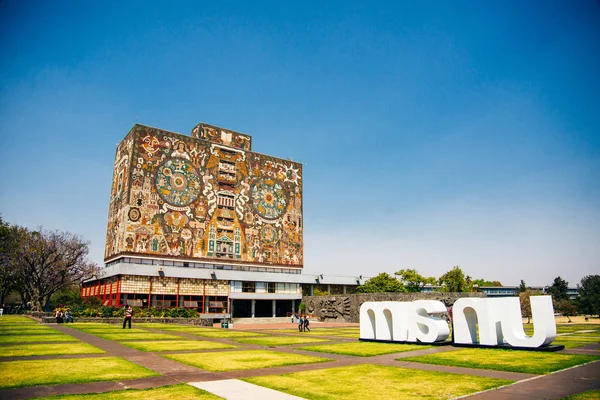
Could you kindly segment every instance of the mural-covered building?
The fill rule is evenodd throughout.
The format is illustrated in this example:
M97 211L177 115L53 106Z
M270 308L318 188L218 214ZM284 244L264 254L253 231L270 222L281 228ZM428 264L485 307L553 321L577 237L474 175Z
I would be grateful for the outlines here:
M322 284L323 277L302 275L303 261L302 165L296 162L252 152L252 138L244 134L200 122L189 136L136 124L117 147L111 189L105 252L105 267L101 278L85 283L81 295L101 297L105 304L130 304L138 306L193 307L204 313L230 316L233 307L236 316L283 316L297 308L297 303L302 295L302 285ZM345 284L356 285L356 278L347 278ZM344 284L338 278L331 283Z

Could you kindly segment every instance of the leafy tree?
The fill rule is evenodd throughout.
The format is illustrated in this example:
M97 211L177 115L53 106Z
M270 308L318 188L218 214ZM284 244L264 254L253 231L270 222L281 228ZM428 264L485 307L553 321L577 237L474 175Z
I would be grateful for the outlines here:
M399 280L392 276L387 273L380 273L380 274L368 280L362 285L357 288L357 293L369 293L392 292L406 292L406 288L404 286Z
M316 296L325 296L329 295L329 293L328 291L320 290L319 288L315 288L313 291L313 295Z
M556 302L555 309L557 312L567 317L569 323L572 322L570 318L571 316L575 316L577 313L577 308L573 301L567 299L563 299Z
M84 280L96 275L99 270L95 262L90 261L87 257L89 250L88 243L78 236L67 232L39 230L40 231L30 231L22 227L23 233L23 239L19 241L13 257L11 263L16 279L16 286L24 302L31 301L34 310L41 311L48 302L51 296L58 291L79 284Z
M587 275L581 281L578 298L579 308L580 312L581 312L593 315L600 315L600 275Z
M530 297L533 296L542 295L541 291L533 290L528 288L523 292L519 293L519 297L521 308L522 316L528 319L527 323L530 323L532 315L531 305L530 301Z
M80 290L79 286L72 286L57 291L50 297L50 301L54 306L58 306L63 305L67 307L77 307L83 305L84 301L80 294Z
M557 302L561 300L569 300L568 291L568 282L567 282L559 276L554 279L554 280L552 285L546 289L546 292L552 295L554 302Z
M426 278L425 279L425 284L436 285L438 284L438 279L434 277L428 277Z
M527 288L526 284L524 280L521 280L518 288L518 292L521 293L525 292L527 289Z
M469 276L465 276L463 270L458 266L454 266L451 270L447 272L439 278L439 284L443 286L443 291L452 292L468 292L472 291L473 286L473 282Z
M479 286L479 287L484 286L488 287L491 286L497 287L501 287L503 286L501 282L499 281L490 281L483 279L477 279L473 281L473 284L475 284Z
M418 273L415 269L402 269L394 273L395 275L400 277L400 281L404 284L405 287L408 292L421 292L422 288L427 282L427 278Z

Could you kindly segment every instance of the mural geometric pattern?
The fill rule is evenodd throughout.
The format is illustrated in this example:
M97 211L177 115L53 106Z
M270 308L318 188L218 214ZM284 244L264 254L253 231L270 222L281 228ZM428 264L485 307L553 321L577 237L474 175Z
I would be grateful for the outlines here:
M258 180L252 188L252 193L253 205L259 215L267 219L274 219L279 217L285 209L287 203L283 189L281 185L272 179Z
M174 158L166 161L158 168L156 176L156 184L159 196L166 202L175 206L187 206L195 200L201 192L201 185L200 178L192 165L187 160Z

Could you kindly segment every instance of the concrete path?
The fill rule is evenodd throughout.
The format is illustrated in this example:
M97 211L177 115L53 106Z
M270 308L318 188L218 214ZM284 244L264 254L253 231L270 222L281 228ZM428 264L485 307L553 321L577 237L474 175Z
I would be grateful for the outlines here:
M206 382L190 382L189 384L198 388L209 392L228 400L247 400L251 399L270 400L297 400L302 398L259 386L235 379L229 379L227 380L222 380Z
M558 399L575 394L593 390L600 390L600 361L596 361L588 364L518 382L508 386L479 394L468 396L468 400L515 400L538 399Z

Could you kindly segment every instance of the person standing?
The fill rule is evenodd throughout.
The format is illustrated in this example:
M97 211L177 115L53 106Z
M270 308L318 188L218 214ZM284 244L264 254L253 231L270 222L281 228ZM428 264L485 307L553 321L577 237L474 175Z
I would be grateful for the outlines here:
M127 306L126 310L125 311L125 317L123 323L123 329L125 329L127 322L128 324L128 328L131 329L131 321L133 313L133 310L131 306Z
M303 320L303 315L300 315L298 321L298 328L299 332L302 332L303 328L304 318Z

